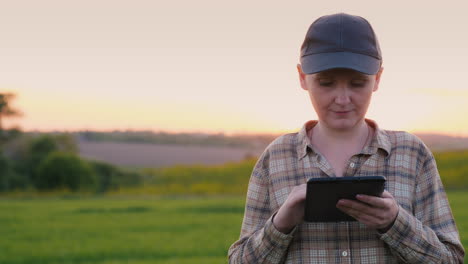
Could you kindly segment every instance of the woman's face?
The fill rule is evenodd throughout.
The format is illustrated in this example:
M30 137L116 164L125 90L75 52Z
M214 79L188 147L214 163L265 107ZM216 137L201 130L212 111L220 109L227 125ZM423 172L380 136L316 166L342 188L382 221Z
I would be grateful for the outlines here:
M353 128L364 119L372 97L372 93L378 89L382 69L375 75L366 75L356 71L348 69L334 69L314 74L307 75L302 72L300 65L298 65L301 85L304 90L308 91L312 104L318 116L319 121L330 129L339 130L348 130Z

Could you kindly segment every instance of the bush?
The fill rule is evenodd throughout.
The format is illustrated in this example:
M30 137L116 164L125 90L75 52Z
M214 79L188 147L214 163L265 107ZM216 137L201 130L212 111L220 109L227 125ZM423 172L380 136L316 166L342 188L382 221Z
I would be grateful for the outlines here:
M0 152L0 191L4 191L9 189L8 182L8 180L10 172L10 166L8 161Z
M89 161L90 166L91 166L96 174L97 178L98 187L97 188L97 192L105 192L111 189L115 189L117 186L116 181L115 183L115 178L117 174L117 169L113 166L109 164L103 162L95 161Z
M107 163L102 162L92 160L94 161L88 161L96 175L98 183L97 192L106 192L110 190L115 190L119 188L124 186L128 187L137 186L142 184L144 180L141 174L135 172L127 171Z
M8 191L16 189L25 189L29 184L28 178L21 174L17 173L12 165L12 161L7 158L2 154L0 152L0 191Z
M66 188L73 191L84 190L92 190L96 188L97 182L96 177L94 172L87 162L84 161L74 154L62 152L52 152L39 164L34 181L36 187L41 190L49 190Z

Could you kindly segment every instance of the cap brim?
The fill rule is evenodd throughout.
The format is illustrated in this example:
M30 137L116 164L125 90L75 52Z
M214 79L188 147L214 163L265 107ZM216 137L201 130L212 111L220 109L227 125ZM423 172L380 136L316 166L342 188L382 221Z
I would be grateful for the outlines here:
M305 74L311 74L316 73L327 70L339 68L351 69L365 74L372 75L376 74L379 70L381 65L381 60L363 54L347 52L334 52L332 53L325 53L313 54L307 55L301 58L301 62L302 70Z

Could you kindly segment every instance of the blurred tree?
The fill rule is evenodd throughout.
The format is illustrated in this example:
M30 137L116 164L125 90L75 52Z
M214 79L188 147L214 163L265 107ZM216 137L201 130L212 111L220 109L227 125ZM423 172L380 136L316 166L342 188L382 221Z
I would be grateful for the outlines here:
M38 167L41 162L50 154L58 151L71 154L76 155L78 151L78 147L72 135L68 134L50 135L52 134L45 134L35 138L30 141L27 156L26 163L24 164L25 172L31 176L33 180L36 176Z
M10 103L12 99L13 99L17 96L16 95L11 93L0 93L0 136L4 137L3 136L3 126L2 122L4 118L19 116L23 115L22 114L19 110L12 108Z
M44 135L39 137L32 140L29 147L29 157L28 164L31 170L32 175L36 169L43 159L44 159L51 153L59 150L58 145L56 141L52 136L48 135Z

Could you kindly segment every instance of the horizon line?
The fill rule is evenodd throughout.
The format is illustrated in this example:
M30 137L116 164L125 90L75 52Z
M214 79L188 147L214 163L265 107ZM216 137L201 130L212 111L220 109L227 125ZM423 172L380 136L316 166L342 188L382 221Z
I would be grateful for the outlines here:
M189 134L193 135L197 134L212 135L223 135L228 136L245 135L249 135L253 136L258 135L281 135L285 134L298 132L300 128L296 130L286 130L282 132L269 132L265 131L261 132L254 132L250 131L242 132L216 131L208 131L186 130L188 131L180 130L162 130L140 129L133 129L129 128L129 129L63 129L53 129L49 130L33 129L23 130L21 129L19 130L25 133L70 133L93 132L102 133L125 132L148 132L158 134L158 133L175 134ZM427 131L415 130L413 131L409 130L405 132L417 135L424 135L445 136L457 138L468 138L468 133L455 133L457 132L450 133L438 131ZM405 131L404 129L399 131Z

